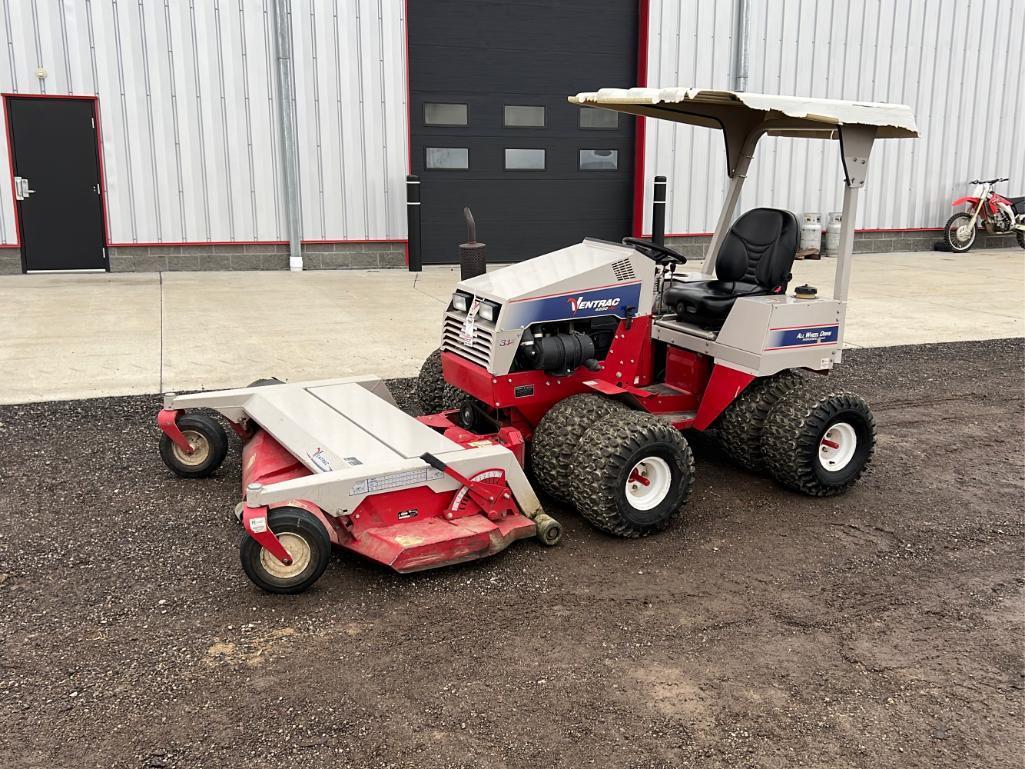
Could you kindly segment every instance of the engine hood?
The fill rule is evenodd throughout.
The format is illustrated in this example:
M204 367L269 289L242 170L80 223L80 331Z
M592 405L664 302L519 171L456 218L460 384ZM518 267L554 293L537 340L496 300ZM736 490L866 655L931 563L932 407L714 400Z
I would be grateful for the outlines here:
M457 286L458 290L505 305L533 299L564 298L576 292L583 295L602 289L606 293L615 294L618 287L631 287L630 295L637 296L636 313L642 315L650 312L655 273L654 262L630 247L603 241L587 239L579 243L460 282ZM582 295L582 302L601 300Z

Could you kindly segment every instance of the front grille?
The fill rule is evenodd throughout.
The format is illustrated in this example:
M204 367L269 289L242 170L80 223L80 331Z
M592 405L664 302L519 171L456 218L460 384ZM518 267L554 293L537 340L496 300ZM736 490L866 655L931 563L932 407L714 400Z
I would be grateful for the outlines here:
M454 311L446 313L443 332L442 351L451 352L486 368L490 361L493 343L494 331L493 326L487 325L478 318L475 327L475 336L471 344L466 344L461 337L461 332L466 314Z
M635 279L636 275L630 259L624 259L613 263L612 268L617 281L620 282Z

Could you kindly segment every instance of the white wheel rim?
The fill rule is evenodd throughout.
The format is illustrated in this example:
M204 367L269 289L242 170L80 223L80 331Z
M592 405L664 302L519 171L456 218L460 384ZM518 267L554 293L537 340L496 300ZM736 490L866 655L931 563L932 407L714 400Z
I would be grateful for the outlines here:
M839 422L830 426L820 441L818 453L818 460L823 469L830 472L836 472L844 469L852 460L857 448L857 434L855 430L849 423Z
M279 541L292 559L292 563L287 566L265 549L260 550L260 560L262 568L271 576L280 579L290 579L302 573L310 562L312 555L311 549L306 539L300 535L292 532L285 532L277 535Z
M626 498L632 507L638 510L649 510L659 505L667 496L671 487L672 475L669 464L663 458L651 456L641 460L632 468L625 485Z
M182 433L192 449L192 453L188 454L176 444L172 444L174 456L181 464L191 466L197 466L203 464L209 456L210 450L209 440L199 432L192 430L184 430Z
M976 227L969 216L968 221L956 227L951 226L949 230L953 240L956 241L957 245L963 248L969 246L974 241Z

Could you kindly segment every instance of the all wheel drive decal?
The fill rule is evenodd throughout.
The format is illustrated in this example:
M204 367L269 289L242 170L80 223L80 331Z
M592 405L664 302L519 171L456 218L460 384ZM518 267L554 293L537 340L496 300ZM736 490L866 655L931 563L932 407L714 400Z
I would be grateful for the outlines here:
M629 307L634 313L639 305L641 284L637 282L587 290L570 292L510 302L503 312L503 326L507 328L527 326L534 323L609 315L625 318Z
M770 329L763 350L768 351L803 347L822 346L836 346L838 339L838 324L803 326Z

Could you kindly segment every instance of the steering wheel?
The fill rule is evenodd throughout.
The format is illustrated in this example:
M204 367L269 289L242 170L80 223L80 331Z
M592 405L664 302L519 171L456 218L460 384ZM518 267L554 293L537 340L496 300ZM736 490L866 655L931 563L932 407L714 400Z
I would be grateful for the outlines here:
M666 246L657 244L653 242L639 238L633 237L624 237L621 242L625 245L629 245L633 246L642 253L660 264L664 262L674 262L683 264L687 262L687 258L678 252Z

